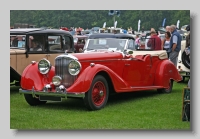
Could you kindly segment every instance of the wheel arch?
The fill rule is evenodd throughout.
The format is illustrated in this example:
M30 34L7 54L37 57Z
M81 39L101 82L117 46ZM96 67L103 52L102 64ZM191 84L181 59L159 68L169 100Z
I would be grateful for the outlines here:
M108 84L109 88L109 95L112 95L116 93L114 87L113 83L110 76L109 75L106 71L99 71L94 77L98 75L99 75L103 76L106 80Z
M156 77L154 81L154 85L159 86L163 86L164 88L168 86L168 82L169 80L173 80L177 82L182 80L182 79L177 69L172 62L168 60L165 60L159 63L157 68L156 70L155 77Z

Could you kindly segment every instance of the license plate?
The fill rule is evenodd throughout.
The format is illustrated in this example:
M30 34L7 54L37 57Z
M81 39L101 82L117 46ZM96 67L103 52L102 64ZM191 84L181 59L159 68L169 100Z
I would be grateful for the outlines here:
M61 97L49 96L39 96L39 100L42 101L52 101L61 102L62 101Z
M190 72L186 72L186 75L190 76Z

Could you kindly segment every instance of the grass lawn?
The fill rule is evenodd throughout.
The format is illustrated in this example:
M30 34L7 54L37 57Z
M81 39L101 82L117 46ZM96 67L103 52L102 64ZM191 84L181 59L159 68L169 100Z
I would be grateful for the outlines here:
M19 87L10 87L10 128L13 129L80 129L113 129L136 130L141 129L148 130L190 130L190 122L182 121L181 117L182 115L182 94L183 88L187 86L187 81L184 83L178 83L174 82L173 92L169 94L158 94L156 90L140 92L130 93L126 93L120 94L110 97L106 106L102 109L98 111L88 111L85 107L83 101L80 99L68 99L62 102L48 102L47 104L40 106L29 106L26 102L23 95L20 95L18 92Z

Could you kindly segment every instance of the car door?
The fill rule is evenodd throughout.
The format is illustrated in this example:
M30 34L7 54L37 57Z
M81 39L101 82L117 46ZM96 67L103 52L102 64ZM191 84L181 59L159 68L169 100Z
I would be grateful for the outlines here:
M53 66L55 63L55 59L58 55L63 54L64 54L66 50L69 51L73 51L71 52L75 51L73 49L73 42L72 44L73 39L70 36L66 35L62 35L56 34L58 35L54 34L56 35L52 34L48 34L50 35L47 35L47 39L48 39L47 43L48 51L47 58L51 63Z
M17 54L16 58L17 64L16 68L17 66L17 72L21 75L24 69L30 64L31 64L32 61L36 61L37 62L42 59L45 58L47 59L47 52L45 50L45 35L39 34L29 34L31 35L27 35L26 40L26 47L25 45L26 49L26 50L22 52L23 51L17 51L16 56ZM41 48L40 50L35 50L37 49L32 50L31 47L32 49L32 42L33 40L37 40L38 44Z
M152 64L151 61L151 56L149 55L138 55L133 58L131 58L125 59L125 63L123 73L123 79L128 82L131 86L151 86L153 82L153 79L151 71Z

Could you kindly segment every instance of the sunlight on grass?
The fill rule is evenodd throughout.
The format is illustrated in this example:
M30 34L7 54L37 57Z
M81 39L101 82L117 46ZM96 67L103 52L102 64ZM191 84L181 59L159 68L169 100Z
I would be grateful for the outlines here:
M146 91L140 92L119 94L114 96L110 97L106 106L102 109L98 111L89 111L86 109L82 100L74 99L68 99L62 102L48 102L47 104L40 106L29 106L26 102L23 95L20 95L18 92L19 87L11 87L10 98L10 128L13 129L136 129L152 129L156 130L158 129L175 130L182 129L186 130L190 130L190 122L184 122L181 120L182 110L182 93L183 87L186 87L187 83L174 83L173 93L167 94L158 94L155 90L151 91Z

